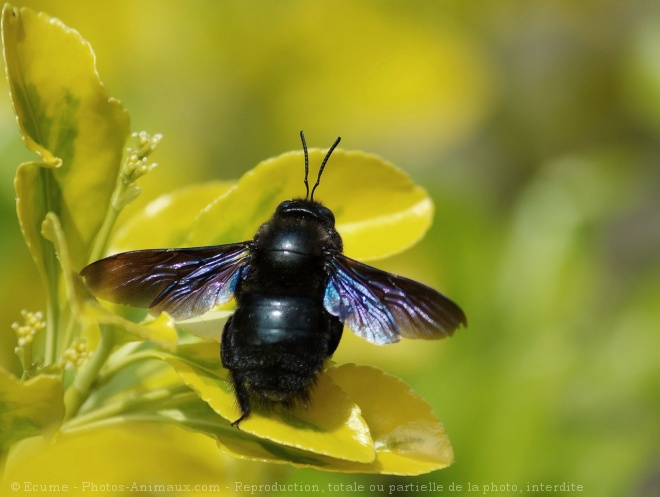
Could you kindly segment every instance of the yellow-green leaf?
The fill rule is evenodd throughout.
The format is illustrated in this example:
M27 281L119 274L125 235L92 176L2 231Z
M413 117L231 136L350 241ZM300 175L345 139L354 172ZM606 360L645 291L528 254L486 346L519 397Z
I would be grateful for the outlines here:
M171 421L182 420L186 426L217 438L223 451L234 457L256 461L286 463L301 467L312 467L328 471L404 475L416 475L444 468L453 463L453 452L443 426L425 401L400 380L375 368L348 364L330 367L319 378L309 407L288 412L275 409L266 415L258 410L240 424L241 430L229 429L227 421L222 422L194 404L153 414L158 418ZM205 343L181 346L175 355L154 350L151 355L162 359L173 367L189 387L219 415L229 421L237 419L240 414L225 371L220 365L217 345ZM343 410L348 408L354 416L347 416ZM339 409L337 403L346 403L347 407ZM345 393L337 396L338 389Z
M129 132L128 114L120 103L110 98L95 69L94 55L90 46L78 33L54 19L26 8L15 9L7 4L3 10L2 25L4 55L12 101L21 133L27 147L41 157L39 190L30 195L41 195L44 209L58 213L70 247L72 263L77 269L83 266L93 239L104 218L120 165L123 147ZM34 230L44 218L34 219L30 215L39 215L41 209L32 210L24 208L19 219L28 242L33 248L39 232ZM33 200L25 197L26 188L22 187L17 190L18 203ZM32 252L35 259L43 256L38 252Z
M95 306L88 304L86 308L87 313L86 317L93 318L98 324L114 325L117 329L126 331L134 337L125 337L126 342L136 338L153 342L169 350L174 350L177 345L177 336L175 323L172 318L165 313L163 313L156 318L150 318L140 323L134 323L115 314L99 306Z
M245 485L267 483L280 476L276 466L242 464L225 456L212 438L168 423L151 423L139 421L106 426L101 429L86 429L60 433L55 441L51 442L40 437L24 440L13 446L7 458L1 484L4 495L50 495L54 492L43 491L41 485L59 485L60 491L65 485L69 489L55 494L68 496L110 495L144 495L202 497L213 495L232 495L237 481ZM17 483L16 491L8 493L12 483Z
M295 447L278 444L266 439L262 439L240 434L218 438L219 444L224 453L238 459L271 463L288 464L298 467L309 467L326 471L347 472L345 468L358 467L362 466L370 468L372 464L364 464L330 457L314 452L302 450Z
M29 162L20 165L17 170L14 184L17 201L16 205L18 218L22 233L44 285L47 285L46 255L50 249L40 233L42 223L48 211L47 201L44 195L46 188L44 181L48 175L43 168L43 163Z
M62 421L64 414L62 379L56 376L41 375L22 383L4 370L0 368L0 427L0 455L10 445L19 440L41 434L48 435L56 429Z
M220 342L223 330L227 320L234 312L234 310L212 310L200 316L183 321L177 321L177 327L193 335L207 340L211 340L216 342Z
M112 238L109 253L140 249L177 247L182 246L190 228L192 221L212 202L223 195L234 186L235 182L214 181L201 184L190 185L161 196L151 202L139 213L130 217L117 231Z
M362 416L368 423L375 449L375 460L365 463L352 461L275 445L260 439L225 438L220 440L223 450L234 457L271 462L288 463L301 467L312 467L329 471L352 473L369 473L403 475L417 475L448 467L453 461L453 451L441 423L431 411L429 405L400 380L374 368L349 364L330 368L324 377L330 378L347 393L362 411Z
M430 226L433 213L433 204L424 189L415 185L405 173L374 155L335 150L324 172L321 183L314 197L335 212L338 230L343 237L346 255L363 260L388 256L406 249L420 239ZM207 245L238 242L252 239L258 227L271 216L280 202L288 199L305 197L303 152L290 152L261 163L242 177L235 188L218 199L200 214L190 228L186 245ZM311 184L316 180L315 168L319 166L325 152L313 148L309 151Z
M320 375L313 391L313 397L308 408L301 407L289 412L276 410L266 414L257 409L240 424L241 431L270 442L298 450L348 461L367 462L373 461L374 455L372 443L368 428L360 415L360 409L325 375ZM205 343L179 347L177 353L181 358L163 355L164 359L180 374L185 383L189 386L222 417L232 422L240 417L235 398L227 377L227 371L220 366L218 345Z
M337 367L329 368L327 373L360 407L364 418L369 426L376 451L376 460L369 468L356 466L346 467L344 471L367 472L375 472L402 475L416 475L447 467L454 461L453 451L443 425L433 413L428 403L409 388L404 382L373 367L346 364Z

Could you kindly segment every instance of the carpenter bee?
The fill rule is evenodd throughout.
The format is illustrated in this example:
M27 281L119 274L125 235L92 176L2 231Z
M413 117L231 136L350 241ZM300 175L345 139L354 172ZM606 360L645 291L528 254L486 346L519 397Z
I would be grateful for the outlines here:
M236 298L236 310L226 323L221 338L221 361L229 372L241 414L232 424L236 427L249 416L254 403L289 407L297 403L306 403L317 376L338 346L344 326L373 344L388 344L407 338L439 339L450 335L467 320L461 309L444 295L418 282L379 270L344 256L342 240L335 228L335 219L332 211L313 198L324 169L340 138L336 140L323 159L316 182L310 191L308 180L309 160L304 135L301 131L305 165L305 198L282 201L269 221L260 226L253 240L224 245L192 248L142 250L116 254L88 265L80 272L94 295L112 302L146 308L153 314L166 312L176 319L183 320L205 313L215 306Z

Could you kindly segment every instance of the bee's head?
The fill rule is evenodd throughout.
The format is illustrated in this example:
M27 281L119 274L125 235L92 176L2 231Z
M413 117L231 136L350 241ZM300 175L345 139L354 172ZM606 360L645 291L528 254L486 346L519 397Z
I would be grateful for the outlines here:
M303 130L300 133L304 153L305 171L304 182L306 189L305 199L301 198L290 200L286 200L279 204L276 210L276 215L282 216L293 215L300 215L317 219L324 225L328 227L334 227L335 219L333 212L319 202L314 200L314 192L319 185L322 173L332 153L341 140L340 136L337 138L326 154L321 164L316 182L310 192L308 179L309 169L309 162L308 151Z
M330 239L332 247L341 251L342 244L339 235L335 229L335 217L332 211L313 198L315 190L319 185L322 172L332 153L340 141L338 137L326 154L321 164L316 182L310 192L308 180L309 166L308 150L302 130L300 134L303 146L305 163L305 174L304 181L306 189L306 198L298 198L281 202L278 206L270 222L262 226L257 234L259 238L269 239L267 233L269 229L275 226L281 231L281 239L289 244L291 240L290 229L284 229L285 226L295 226L299 233L303 233L301 226L318 234L317 239L324 242L320 245L328 245L326 238ZM296 241L302 247L302 238Z
M294 214L317 219L324 225L330 227L334 227L335 223L335 218L332 211L317 201L305 199L294 199L281 202L276 209L276 215L283 216Z

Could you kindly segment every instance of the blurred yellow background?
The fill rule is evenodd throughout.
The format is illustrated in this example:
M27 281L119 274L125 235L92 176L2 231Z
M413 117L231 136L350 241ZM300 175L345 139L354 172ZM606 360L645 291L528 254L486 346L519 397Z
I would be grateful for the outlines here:
M331 474L292 469L277 480L320 484L362 481L366 486L432 482L440 484L515 485L576 483L592 496L650 496L660 494L660 7L655 2L606 0L521 2L399 1L146 1L14 1L14 5L43 10L79 31L93 46L101 79L130 112L133 130L165 135L153 159L161 165L142 182L143 194L125 215L175 187L199 181L236 178L265 158L300 148L298 133L303 128L310 146L326 148L341 134L343 147L375 153L401 167L430 192L436 204L436 220L429 236L414 249L380 266L432 284L461 304L470 323L451 340L435 343L407 343L384 348L367 345L347 333L334 359L376 365L404 378L431 403L448 430L457 462L447 470L417 478ZM17 226L12 181L18 163L32 158L21 145L4 80L0 106L0 300L0 365L16 370L11 323L20 319L20 309L39 310L44 303L40 283Z

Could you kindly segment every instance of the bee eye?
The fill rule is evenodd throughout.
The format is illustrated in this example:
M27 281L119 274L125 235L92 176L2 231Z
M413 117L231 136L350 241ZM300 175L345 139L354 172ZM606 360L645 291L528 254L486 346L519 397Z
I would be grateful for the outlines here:
M319 214L325 219L327 219L332 222L333 227L335 223L335 217L333 212L328 208L324 206L320 206L319 210Z

